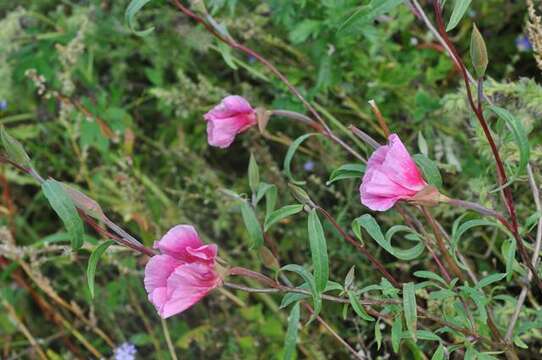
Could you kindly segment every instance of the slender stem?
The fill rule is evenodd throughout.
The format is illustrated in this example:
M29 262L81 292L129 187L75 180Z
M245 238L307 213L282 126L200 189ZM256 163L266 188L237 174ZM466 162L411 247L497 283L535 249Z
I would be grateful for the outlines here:
M367 144L373 148L376 149L381 146L380 144L369 135L360 129L350 124L349 128L352 132L355 135Z
M458 278L462 280L464 279L464 276L460 269L451 256L448 249L446 244L442 236L439 228L437 227L435 219L433 217L426 207L422 206L421 205L420 209L430 225L432 229L436 239L436 241L442 256L444 257L444 260L449 268L454 274Z
M121 245L130 248L143 254L151 257L157 254L153 250L146 247L139 243L134 243L116 235L104 229L98 224L90 217L80 210L79 209L79 214L84 221L93 228L100 234L105 237L109 238L115 241Z
M366 358L360 356L351 346L351 345L346 342L332 327L319 316L316 317L316 318L318 322L328 330L337 341L339 341L356 359L361 360L365 359ZM311 306L306 303L302 303L308 311L313 315L314 311Z
M295 120L312 127L319 132L320 132L324 129L323 128L320 124L313 120L309 117L303 114L293 111L277 109L271 111L271 114L276 116L283 117Z
M275 67L272 63L259 53L248 47L238 42L228 34L219 33L214 26L210 24L201 17L186 7L178 0L172 0L175 6L183 13L197 22L203 25L212 35L232 48L240 51L255 58L266 67L278 78L284 83L292 94L298 98L305 107L323 128L322 132L344 148L350 153L361 161L364 161L363 157L343 141L335 135L315 108L303 96L296 87L292 85L286 76Z
M167 324L165 320L161 318L161 322L164 334L169 352L171 356L172 360L178 360L170 335Z
M371 100L368 102L371 107L372 110L375 115L380 126L386 138L389 137L390 133L389 127L387 125L386 121L376 103L375 100Z
M472 337L492 346L495 348L499 348L503 345L479 335L470 329L461 327L453 323L444 320L440 317L431 314L426 310L420 306L417 306L418 313L423 317L428 319L441 326L449 327L449 328L468 336ZM254 293L274 293L291 292L303 294L310 296L311 292L305 289L284 286L269 288L253 288L228 282L224 282L224 286L234 289ZM381 306L391 304L401 304L401 300L387 299L371 299L363 298L359 300L362 305L369 306ZM331 301L339 303L350 303L350 300L346 298L333 296L322 294L322 298Z
M506 333L505 339L509 341L512 337L515 326L528 293L528 287L524 285L518 298L517 303ZM535 180L532 168L528 163L527 170L530 184L536 209L538 212L542 212L542 206L540 196L540 192ZM532 264L535 269L537 268L540 260L539 256L542 245L542 217L538 222L536 239L532 259ZM530 282L533 273L529 272L528 277Z
M433 2L439 33L448 46L450 51L461 71L465 85L469 104L472 110L475 114L490 146L496 165L498 181L505 200L505 204L511 221L511 229L517 243L518 251L523 262L533 274L535 282L542 292L542 282L531 263L522 238L519 233L519 229L512 191L509 186L505 186L508 182L507 175L496 144L494 140L487 122L484 116L480 100L476 106L470 86L471 81L465 65L447 34L442 16L442 9L439 0ZM484 96L479 85L478 90L480 99Z
M373 256L367 248L359 242L346 233L329 212L324 209L320 207L315 207L319 212L323 214L338 231L344 239L358 249L362 254L366 256L373 265L385 278L391 282L393 286L397 288L401 288L401 285L399 281L395 279L395 277L389 273L381 262Z
M303 114L297 112L285 110L273 110L272 115L280 116L292 119L300 122L310 126L342 147L352 155L364 163L366 163L366 159L362 157L359 153L328 129L324 128L317 122L313 120L309 117Z

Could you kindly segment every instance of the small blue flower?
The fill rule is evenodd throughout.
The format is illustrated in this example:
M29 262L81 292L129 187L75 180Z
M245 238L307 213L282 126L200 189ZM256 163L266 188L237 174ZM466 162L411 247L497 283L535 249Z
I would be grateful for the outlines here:
M137 354L137 350L134 344L127 342L126 342L114 349L114 360L135 360L135 355Z
M523 52L528 52L532 50L532 45L530 42L528 37L524 35L519 35L515 40L516 48L517 46L518 51Z
M4 100L0 100L0 111L6 110L8 106L7 100L3 99Z
M312 172L313 171L315 167L315 163L314 162L309 160L304 165L304 170L308 172Z
M255 63L257 59L252 55L248 55L247 59L250 64L251 64Z

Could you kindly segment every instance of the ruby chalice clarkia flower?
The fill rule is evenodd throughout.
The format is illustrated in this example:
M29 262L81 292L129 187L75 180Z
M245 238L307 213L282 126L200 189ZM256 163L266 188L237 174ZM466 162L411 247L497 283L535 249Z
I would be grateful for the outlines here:
M374 211L385 211L394 206L396 202L400 200L413 201L422 204L434 204L446 198L439 193L435 187L428 184L424 179L420 170L400 139L398 135L392 133L388 139L388 144L379 146L371 156L368 161L366 171L359 189L360 193L361 203Z
M191 225L177 225L168 231L159 241L155 242L154 247L159 250L160 254L151 257L145 268L144 284L150 301L155 307L159 315L164 318L180 313L197 303L212 290L221 285L223 281L218 270L219 266L216 262L217 256L217 245L213 244L206 245L202 243L196 230Z
M226 97L216 106L204 115L204 118L207 123L208 144L212 146L222 148L227 148L232 144L236 136L257 124L257 115L255 111L247 100L240 96L234 95Z

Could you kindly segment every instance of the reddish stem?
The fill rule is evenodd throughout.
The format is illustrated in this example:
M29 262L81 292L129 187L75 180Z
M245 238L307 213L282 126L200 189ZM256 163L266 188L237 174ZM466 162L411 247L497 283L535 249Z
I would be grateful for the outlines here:
M489 126L483 114L482 101L483 95L479 97L478 104L475 104L473 95L470 86L470 81L466 67L453 44L449 38L445 28L440 1L433 1L436 18L438 31L443 39L450 49L455 60L456 65L459 66L465 85L469 104L476 116L489 143L496 165L498 182L502 189L506 207L510 217L511 223L511 230L516 240L521 259L533 274L536 284L542 292L542 283L535 269L531 263L526 249L522 239L519 233L517 217L512 192L508 186L504 186L508 181L505 169L496 144L491 133ZM479 84L479 94L480 96L481 88Z

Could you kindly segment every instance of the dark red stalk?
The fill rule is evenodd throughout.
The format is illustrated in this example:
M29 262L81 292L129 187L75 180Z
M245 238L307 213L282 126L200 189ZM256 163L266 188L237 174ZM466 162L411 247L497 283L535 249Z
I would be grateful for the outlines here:
M470 83L467 70L465 65L447 34L442 16L442 9L439 1L433 1L436 18L438 31L450 49L464 80L469 104L476 116L487 140L490 146L496 165L498 182L502 189L506 207L510 217L511 225L511 230L517 243L519 253L522 260L532 273L538 287L542 292L542 283L536 271L531 263L526 249L522 239L519 233L517 217L512 192L508 186L504 186L508 181L506 172L496 144L491 133L489 126L484 116L482 106L481 100L484 96L479 96L478 104L475 104L474 98L470 87ZM478 86L479 92L483 90Z

